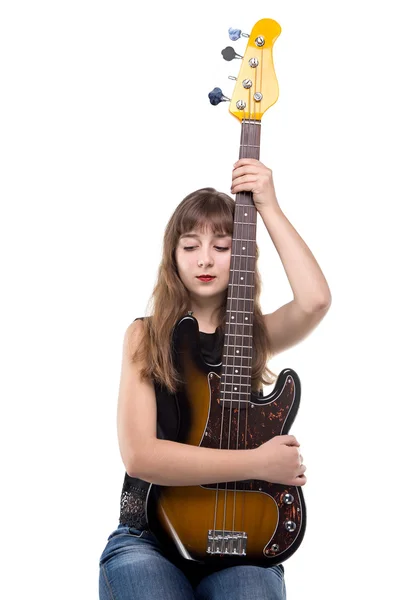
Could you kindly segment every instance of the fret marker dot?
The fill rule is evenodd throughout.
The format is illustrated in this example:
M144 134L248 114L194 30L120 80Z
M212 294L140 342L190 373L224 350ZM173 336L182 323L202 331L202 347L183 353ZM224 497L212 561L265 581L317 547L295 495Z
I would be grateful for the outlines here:
M247 216L247 213L244 213L244 216Z
M244 250L247 248L243 247L241 248Z
M248 317L245 317L245 320L248 320Z
M236 350L237 355L239 352L239 350Z
M243 277L239 278L242 280L243 280Z
M235 373L238 373L238 370L235 370Z
M235 386L234 390L236 391L237 389Z
M231 316L231 319L234 319L234 316Z

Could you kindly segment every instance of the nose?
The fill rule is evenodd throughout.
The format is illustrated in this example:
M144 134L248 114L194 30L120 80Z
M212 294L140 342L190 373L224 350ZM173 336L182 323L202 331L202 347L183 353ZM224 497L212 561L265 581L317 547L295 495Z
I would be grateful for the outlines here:
M197 261L205 267L213 265L213 261L211 249L207 244L204 244L201 248L200 254L200 258Z
M204 267L211 266L213 263L212 259L208 252L206 250L204 253L203 251L201 258L199 259L199 263L202 263Z

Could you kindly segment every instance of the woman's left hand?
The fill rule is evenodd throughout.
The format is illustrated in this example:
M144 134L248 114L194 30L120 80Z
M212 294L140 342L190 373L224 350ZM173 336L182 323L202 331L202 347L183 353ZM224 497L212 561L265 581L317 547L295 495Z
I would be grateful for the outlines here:
M271 170L258 160L250 158L242 158L235 163L232 175L232 180L231 193L236 194L242 191L252 192L254 203L258 211L268 208L275 207L279 207L275 192L272 174Z

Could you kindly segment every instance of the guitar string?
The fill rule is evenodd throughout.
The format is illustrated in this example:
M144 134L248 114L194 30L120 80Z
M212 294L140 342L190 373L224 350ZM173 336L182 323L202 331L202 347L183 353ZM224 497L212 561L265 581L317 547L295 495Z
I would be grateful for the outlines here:
M253 93L253 110L254 122L251 127L248 138L248 156L259 160L260 156L261 132L261 118L257 124L256 112L257 108L255 99ZM262 90L263 58L263 52L259 52L261 67L255 69L255 73L254 92ZM257 210L254 205L254 200L251 205L255 213L254 249L254 258L252 260L254 269L253 272L253 300L254 298L254 282L256 265L255 262L256 250ZM246 504L247 494L242 488L241 517L240 531L244 531L244 523L246 511ZM247 401L245 414L244 447L247 450L248 417L249 413L249 403ZM253 316L252 320L250 346L252 360L253 358L253 340L254 302L253 304ZM261 100L258 105L259 114L261 112ZM250 396L249 400L251 403L251 398L252 386L250 388ZM257 87L257 77L259 73L259 84ZM251 238L248 234L247 238Z
M249 121L246 125L246 130L245 143L243 149L243 153L244 157L252 157L254 150L256 133L255 119L253 125L251 122L251 95L249 90ZM245 394L249 396L245 402L245 412L243 416L245 421L244 428L244 449L247 449L247 436L248 418L249 402L251 399L251 377L252 373L250 371L250 386L250 390ZM239 397L238 410L237 443L237 449L239 446L240 432L242 416L241 407L241 393ZM244 531L244 502L246 495L244 492L244 485L242 482L241 499L241 522L240 531ZM232 525L232 530L235 531L237 487L235 480ZM249 261L251 266L253 253L246 253L245 259L246 283L246 293L248 284L247 279L249 270ZM246 230L243 237L248 240L250 237L249 225L243 225ZM242 379L243 369L241 368L240 381L240 390L242 390ZM249 202L248 209L249 212L254 209L253 205ZM251 323L250 332L251 336L253 331L252 319L250 319ZM243 341L244 326L242 326L242 343ZM252 346L251 339L250 337L250 344L245 344ZM242 356L244 356L244 347L242 351ZM240 365L243 366L243 358ZM249 218L249 223L253 221Z
M237 349L238 326L240 295L240 285L238 280L237 284L237 291L233 288L236 307L236 318L234 324L230 322L230 329L234 330L234 337L233 348ZM240 228L238 224L238 230L236 238L243 239L249 239L249 236L244 234L244 219L243 214L245 210L241 203L242 197L240 191L236 196L238 204L238 212ZM240 425L240 398L242 382L243 362L243 333L242 336L242 346L240 356L239 379L239 386L237 420L237 432L236 449L238 449L238 436ZM247 137L246 132L247 127L246 123L242 123L241 141L240 150L240 158L245 158ZM233 403L233 384L232 382L230 393L229 425L228 432L228 448L230 450ZM225 534L228 491L228 484L225 483L224 505L223 528L223 541ZM234 527L236 504L236 480L232 496L232 519L233 517L232 531L235 531ZM235 265L237 257L240 268L233 270L233 277L240 272L243 263L240 259L240 253L236 247L234 258ZM235 363L235 355L232 367L232 381L234 377ZM242 325L242 333L244 325L244 314L243 312ZM239 242L235 239L236 246ZM247 257L246 259L246 271L247 269ZM239 229L241 233L239 236Z
M223 381L222 390L222 403L221 420L220 443L220 448L222 448L223 432L224 427L225 409L226 387L226 376ZM227 494L227 481L225 487L223 510L222 529L221 550L222 552L224 545L225 529ZM236 296L234 288L234 278L236 271L236 259L238 254L236 246L234 249L233 261L231 261L232 267L231 277L232 279L232 298ZM231 326L231 319L229 319L226 329L228 334L228 340L227 345L229 349L230 342ZM231 403L227 449L229 449L230 443L230 431L232 407L232 401ZM225 367L225 376L227 374L229 364L229 356L225 355L227 359ZM230 304L230 311L226 314L230 316L229 312L233 312L234 301L231 299ZM217 483L217 503L218 505L219 493L219 483ZM243 128L242 126L241 135L241 146L243 141ZM237 247L237 242L234 235L233 240ZM238 207L235 205L235 215ZM214 532L216 529L216 523L214 523ZM238 197L239 194L236 194L236 202ZM236 230L236 238L239 237ZM232 365L232 371L234 371L234 365ZM235 347L236 338L233 345ZM236 220L240 221L243 219L238 219ZM222 487L222 491L223 491L223 484Z
M249 155L259 160L260 156L261 134L261 118L257 124L256 113L256 102L253 93L253 110L254 122L251 128L249 139L250 146L248 149ZM252 199L251 206L255 213L254 249L251 260L253 269L253 300L254 298L254 282L256 266L256 250L257 210ZM260 50L259 54L260 60L260 68L255 68L255 87L254 92L262 89L263 57L264 53ZM247 495L243 490L242 495L242 515L241 530L244 531L245 505ZM252 360L253 356L254 302L252 303L253 311L252 324L251 331L252 335L250 343ZM247 449L248 415L249 405L247 402L246 409L245 445L245 449ZM259 85L257 88L257 76L259 74ZM261 101L259 105L259 112L261 112ZM251 400L251 392L252 388L250 388L250 402ZM251 362L253 365L253 360Z
M239 378L239 386L237 420L236 449L239 449L239 438L241 414L241 399L243 368L243 358L244 350L243 345L245 313L243 313L242 322L238 324L238 319L235 320L234 329L235 329L234 340L234 346L237 347L238 325L242 327L242 345L240 357ZM242 198L246 198L246 192L239 194L239 204L240 208L239 213L241 225L240 227L241 235L239 238L247 240L250 238L249 232L245 224L244 213L247 209L241 202ZM243 123L243 136L241 148L241 158L246 158L249 138L249 123ZM232 531L235 531L236 497L237 499L237 483L235 480L232 498ZM239 311L240 285L238 279L238 290L235 296L237 299L237 311ZM247 261L248 255L246 252L245 259L245 271L247 274L248 266ZM238 274L243 263L240 259L240 252L238 252L239 269ZM231 398L230 422L232 422L232 406L233 402ZM250 109L250 89L248 95L249 111ZM246 247L248 246L248 242L246 242ZM245 303L243 299L243 308ZM247 281L245 285L247 286ZM230 436L229 443L230 445Z
M254 124L253 129L254 137L255 139L251 143L255 144L252 148L253 156L259 160L260 156L261 134L261 118L258 123L260 124L256 125L256 102L253 95ZM258 52L260 66L255 69L255 92L262 90L263 57L264 53L261 51ZM245 501L248 494L244 494L242 506L242 522L244 521L245 509ZM260 79L258 88L257 85L257 77L258 73ZM255 276L256 262L254 258L254 278ZM246 448L247 446L247 426L246 428ZM259 104L259 110L261 113L261 101ZM254 247L254 257L255 257L256 252L256 248ZM257 211L257 210L254 205L254 210ZM257 220L257 213L255 217ZM255 245L256 247L256 239L255 241ZM253 304L253 310L254 308L254 302ZM255 487L253 484L253 488Z
M252 144L252 134L255 127L252 127L250 119L246 127L247 133L245 142L248 144ZM244 449L247 449L247 434L248 412L248 402L246 402L244 434ZM244 520L243 505L246 495L243 490L244 486L242 481L241 501L242 500L241 504L242 508L241 515L242 517L240 531L244 531ZM247 280L249 270L248 259L250 263L249 253L246 253L245 265L246 275L246 293L248 284ZM235 532L236 506L236 481L235 483L234 507L233 514L233 522L232 527ZM239 434L240 430L241 406L239 401L238 433L237 434L237 448L238 446ZM251 156L252 150L251 151L252 145L244 147L244 153L247 157ZM246 231L245 239L250 239L250 231ZM240 389L242 389L241 382L243 369L241 369L240 384ZM250 109L251 96L249 89L249 111ZM249 213L252 207L249 204ZM251 371L250 373L250 385L251 383ZM253 328L250 326L251 334ZM241 330L244 331L244 326ZM251 345L251 341L250 344L245 345ZM250 389L251 391L251 384Z
M251 155L259 145L257 138L255 108L255 100L253 111L251 109L251 94L249 89L249 122L242 124L241 139L241 149L240 158L244 158L251 157ZM244 346L243 342L244 332L244 319L242 319L242 350L240 358L240 378L238 399L236 449L238 449L239 443L239 436L241 420L241 391L242 385ZM224 543L228 486L225 482L225 491L222 538L221 547L226 547ZM226 382L223 382L224 392L222 403L221 429L220 436L220 449L222 448L223 430L223 426L225 411L225 404ZM235 531L236 506L237 486L235 480L233 496L232 531ZM243 215L239 214L240 218L242 234L239 238L249 240L250 233L244 224ZM244 448L247 449L248 405L248 401L246 405L244 434L245 432ZM228 439L228 450L230 447L233 401L231 397ZM219 491L219 483L217 483L215 508L214 517L214 534L216 530L216 521ZM234 347L236 348L238 332L238 322L236 318L234 325ZM246 210L241 203L242 196L240 192L237 195L238 207L240 207L240 212ZM237 286L236 307L237 315L239 308L239 297L240 285L238 281ZM234 253L233 280L236 270L236 257L240 258L239 253ZM245 272L248 273L248 261L251 257L246 252L245 259ZM242 528L243 530L244 511L244 494L242 506ZM228 321L228 334L231 333L232 325L231 321ZM249 205L248 210L256 208L253 206ZM254 119L252 124L251 113L253 112ZM251 322L251 331L253 331L253 323ZM248 393L251 399L251 389ZM249 347L252 349L252 342ZM233 370L236 365L232 365ZM248 285L246 281L245 288ZM232 292L234 287L232 284ZM234 376L232 373L232 380Z
M222 449L223 434L225 413L226 381L226 377L222 382L223 384L220 388L220 396L222 396L221 426L220 435L220 449ZM227 481L225 484L225 493L223 509L222 530L221 551L224 544L226 514L227 496ZM236 245L234 249L234 253L232 265L232 298L239 297L234 294L234 276L236 272L236 258L238 257L237 246L237 242L234 235L234 241ZM216 525L220 486L220 482L217 482L215 507L214 514L214 535L216 530ZM228 334L228 348L230 344L230 338L232 327L231 319L229 319L228 324L225 328ZM241 129L240 152L240 157L242 157L242 147L244 140L244 128L243 124ZM232 403L231 401L228 439L227 450L230 446L230 430L232 410ZM240 206L240 192L236 196L236 201ZM234 302L231 298L230 308L233 313ZM229 361L227 359L225 367L225 374L227 374L227 369ZM244 222L240 215L237 221ZM236 337L235 333L235 340L233 345L235 348ZM235 214L238 209L238 205L235 208ZM239 237L236 230L236 238ZM234 365L232 365L232 371L234 371ZM222 490L223 492L223 484L221 484ZM227 318L229 313L226 314ZM234 375L232 374L232 380Z
M234 328L234 347L237 348L238 325L242 325L242 351L240 356L240 367L237 418L237 424L236 449L239 449L239 437L241 422L241 400L243 369L244 347L243 341L244 333L244 319L241 324L236 320L233 325L229 320L229 334ZM252 134L256 134L255 125L256 120L254 117L254 124L251 123L251 117L248 123L243 123L242 131L241 150L241 158L246 158L254 151L251 149L255 146ZM246 192L242 195L240 192L237 194L239 218L241 225L241 235L236 237L248 240L250 236L248 224L244 225L244 209L250 211L254 206L241 203L241 200L246 197ZM232 531L235 531L236 506L237 492L237 484L235 480L233 494ZM225 482L225 491L223 521L222 540L222 545L224 544L227 500L228 488ZM228 449L230 448L233 402L231 397L228 439ZM246 410L245 416L245 449L247 444L248 401L245 406ZM239 303L240 299L245 302L245 298L242 299L239 294L240 289L238 281L237 286L236 307L236 311L239 311ZM245 269L246 274L249 270L248 260L252 257L247 252L244 257ZM235 252L234 259L234 266L233 273L240 272L236 267L236 257L240 259L240 253ZM225 395L224 393L223 408L225 407ZM225 412L223 409L223 415L221 419L223 421ZM250 90L249 92L249 108L250 106ZM242 523L243 521L243 506L242 508ZM232 370L237 365L232 365ZM249 118L251 114L249 109ZM219 443L222 444L222 438Z
M244 317L242 320L242 347L240 371L240 376L238 400L237 425L236 445L236 449L239 449L239 442L241 419L241 395L242 387L243 365L243 358L244 350L243 346L244 332ZM248 143L249 137L249 127L247 123L243 123L243 129L244 135L243 144L241 148L241 154L243 158L247 157L247 151L246 143ZM233 502L232 515L232 531L235 531L236 504L237 492L237 483L235 480L232 502ZM242 205L241 210L240 220L242 223L241 227L242 231L242 239L250 239L249 231L245 230L246 226L244 224L245 221L244 216L245 209ZM248 266L247 261L247 255L246 253L245 262L245 269L246 275L243 277L247 277ZM236 320L235 335L235 348L237 343L236 338L238 328L238 324ZM239 298L239 287L237 297ZM249 99L250 97L250 89L249 91ZM245 284L247 287L247 280ZM246 291L244 295L246 297Z
M249 88L249 95L248 99L249 107L249 122L243 124L243 138L241 146L241 157L245 158L249 157L254 158L253 154L257 154L256 150L259 146L257 137L258 131L256 124L257 120L255 114L256 108L254 99L253 111L251 108L251 94ZM240 378L238 399L237 422L236 449L239 449L239 441L242 416L241 407L244 348L245 344L243 343L244 333L244 318L242 324L242 349L240 361ZM244 448L247 449L247 436L249 401L251 401L251 382L250 389L247 393L248 398L245 405ZM234 484L232 518L232 532L236 530L235 524L236 514L237 484L235 480ZM256 210L253 204L245 205L241 204L242 197L247 197L246 192L242 195L239 195L239 203L241 214L240 222L244 223L243 213L246 205L249 210ZM247 224L241 227L242 231L242 235L237 237L247 240L251 239ZM244 531L244 502L246 495L242 489L241 531ZM245 253L245 273L249 271L248 261L251 261L255 252L255 246L252 254ZM231 433L230 428L232 421L232 405L233 401L231 398L228 444L230 448ZM234 347L237 348L238 326L238 321L236 320L234 326L235 331L234 338ZM223 534L225 533L225 523L227 496L227 487L225 490L225 504ZM239 310L239 289L240 284L238 280L237 287L238 285L237 305L237 310ZM250 347L252 350L252 345L250 342ZM250 118L253 113L253 119ZM252 333L253 327L250 328ZM248 286L247 281L245 286Z
M239 449L240 432L242 416L241 407L242 388L244 345L244 317L242 320L242 348L240 370L240 378L238 400L236 449ZM244 124L244 136L243 145L241 151L243 158L247 158L251 153L250 149L252 129L250 115L251 117L251 95L249 89L248 94L249 116L249 122ZM242 213L241 217L242 227L242 239L250 240L250 233L248 224L245 225L244 213L246 209L242 205L241 209ZM235 523L236 517L237 481L234 482L232 521L232 531L236 531ZM249 269L248 261L250 257L248 252L246 252L245 259L245 271L244 279L245 281L244 296L246 299L248 282L247 281ZM245 403L246 410L245 415L245 426L244 430L245 436L247 431L247 424L248 404L245 399ZM247 209L249 213L252 207L249 205ZM244 198L248 197L245 192L243 195ZM236 331L239 328L236 322ZM241 531L243 531L243 518L242 525ZM236 345L236 333L235 335L235 347ZM243 448L246 449L246 441ZM243 488L242 490L242 501L243 499ZM249 242L246 242L247 249ZM250 380L251 382L251 373Z

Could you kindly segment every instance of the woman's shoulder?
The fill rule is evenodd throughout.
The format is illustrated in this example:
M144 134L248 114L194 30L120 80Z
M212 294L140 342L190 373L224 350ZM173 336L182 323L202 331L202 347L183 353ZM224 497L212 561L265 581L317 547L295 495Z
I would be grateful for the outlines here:
M144 322L145 317L137 317L128 325L125 331L124 336L124 342L129 350L132 351L132 349L137 347L141 343L144 332Z
M140 320L142 321L147 320L152 318L149 316L143 316L141 317L137 317L133 320L132 324L137 321Z
M137 317L129 324L128 329L133 329L133 330L137 329L141 329L143 327L144 321L148 319L148 317Z
M136 317L128 326L125 331L125 338L130 339L140 337L144 335L146 330L143 323L152 317L142 316L144 317Z

